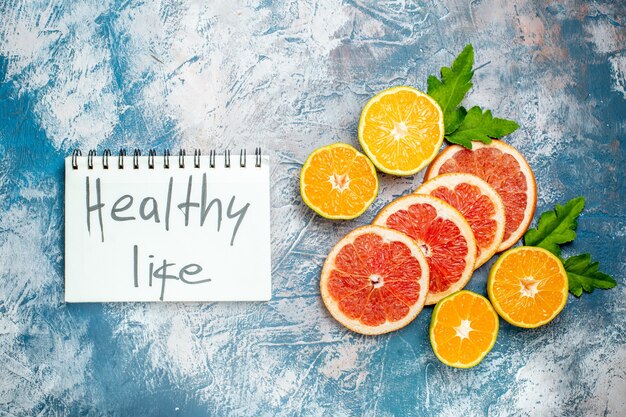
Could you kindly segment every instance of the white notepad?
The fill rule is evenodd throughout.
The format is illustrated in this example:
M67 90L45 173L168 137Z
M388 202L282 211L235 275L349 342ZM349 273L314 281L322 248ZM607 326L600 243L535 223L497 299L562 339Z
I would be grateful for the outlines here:
M65 159L65 301L70 302L162 301L261 301L271 299L270 211L269 192L269 158L257 150L257 154L243 154L200 156L141 156L137 153L129 156L103 155L78 156L77 152Z

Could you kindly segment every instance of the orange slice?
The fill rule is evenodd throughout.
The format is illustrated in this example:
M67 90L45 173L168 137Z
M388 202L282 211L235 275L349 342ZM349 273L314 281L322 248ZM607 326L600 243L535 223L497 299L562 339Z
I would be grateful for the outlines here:
M367 102L361 114L358 130L358 135L361 146L377 168L386 173L394 175L411 175L423 169L435 156L441 147L444 135L443 113L438 104L429 96L413 88L405 86L399 86L382 91Z
M303 200L309 207L322 216L329 219L352 219L358 217L371 205L378 193L378 178L374 167L367 157L348 144L338 143L316 149L306 160L300 173L300 190Z
M417 242L428 260L430 272L430 280L429 291L426 301L427 305L434 304L443 298L463 288L469 280L474 269L477 249L474 236L469 224L459 211L442 200L428 195L413 194L396 199L385 207L374 220L373 224L389 227L404 233Z
M332 249L325 262L321 273L320 288L322 298L328 310L335 319L348 328L356 332L368 335L382 334L402 328L412 321L423 308L428 287L429 271L427 261L416 243L402 233L379 226L364 226L354 230L347 235Z
M501 255L490 271L487 287L489 297L494 307L500 316L514 326L529 328L534 328L546 324L555 318L562 310L566 303L568 295L568 281L566 273L561 261L554 255L543 248L522 246L508 251Z
M454 173L440 175L424 183L417 189L416 193L432 195L445 201L457 209L466 219L470 225L476 240L478 252L475 269L487 262L496 252L503 239L505 227L505 209L501 199L498 194L488 183L473 175L462 173Z
M537 197L535 177L525 158L515 148L498 140L493 140L491 144L487 145L480 142L472 142L473 150L456 145L448 147L435 159L424 176L428 180L440 174L454 172L461 172L473 174L488 182L499 194L504 204L506 213L506 222L503 242L499 245L498 252L504 251L512 246L523 236L531 221L535 210Z
M447 365L459 368L469 368L479 364L495 344L499 328L499 319L493 307L485 297L469 291L460 291L445 298L437 303L432 316L430 328L430 339L433 350L438 359Z

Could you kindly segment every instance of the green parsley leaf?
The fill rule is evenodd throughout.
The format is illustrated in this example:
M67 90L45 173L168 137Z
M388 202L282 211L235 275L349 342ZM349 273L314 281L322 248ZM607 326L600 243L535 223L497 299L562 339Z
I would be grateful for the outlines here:
M464 119L467 113L466 109L463 107L458 107L453 111L448 114L444 119L445 130L445 134L448 135L455 131L460 126ZM471 141L470 146L471 148Z
M467 113L463 120L453 132L449 134L446 126L446 139L452 143L459 144L469 149L472 149L471 141L480 141L487 144L491 143L492 138L500 138L514 131L520 127L516 122L504 119L494 118L490 110L482 111L480 107L474 105Z
M444 115L445 137L449 142L461 145L472 150L472 141L476 140L489 144L493 138L500 138L514 131L520 127L516 122L504 119L493 118L490 110L482 111L477 105L468 111L464 108L459 106L465 96L473 85L471 81L473 76L474 52L472 44L468 44L453 62L450 68L442 67L440 71L441 79L434 75L428 76L428 88L427 92L440 106Z
M468 44L453 62L451 67L442 67L440 71L441 75L441 81L434 75L429 76L427 81L428 87L427 94L437 101L441 108L444 115L444 123L447 125L454 112L472 86L471 80L473 76L474 52L472 44Z
M577 219L584 207L585 201L584 197L580 196L569 201L564 206L556 205L555 209L542 213L538 223L537 228L528 230L524 236L524 241L525 245L544 248L559 257L561 252L559 245L570 242L575 239L576 235L575 230L577 226Z
M592 262L590 254L582 254L573 256L564 261L564 265L568 278L570 292L577 297L581 296L583 291L590 293L596 288L605 289L609 289L614 287L618 284L611 276L599 271L599 262Z

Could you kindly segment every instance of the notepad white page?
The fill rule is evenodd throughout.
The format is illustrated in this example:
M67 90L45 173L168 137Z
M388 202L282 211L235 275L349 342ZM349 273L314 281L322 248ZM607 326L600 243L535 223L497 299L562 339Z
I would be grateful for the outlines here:
M241 167L239 155L233 157L231 167L225 167L223 156L218 154L214 168L209 166L209 156L200 157L200 168L195 168L193 156L186 157L184 169L179 166L177 157L170 157L169 168L165 168L165 158L154 157L154 168L148 168L148 157L138 157L138 169L133 168L133 156L124 156L124 167L120 170L117 157L110 157L107 170L101 157L93 157L93 168L89 170L87 157L77 157L78 168L74 170L71 156L65 159L65 301L70 302L162 301L262 301L271 299L270 203L269 198L269 156L262 156L260 167L255 166L255 155L247 155L245 167Z

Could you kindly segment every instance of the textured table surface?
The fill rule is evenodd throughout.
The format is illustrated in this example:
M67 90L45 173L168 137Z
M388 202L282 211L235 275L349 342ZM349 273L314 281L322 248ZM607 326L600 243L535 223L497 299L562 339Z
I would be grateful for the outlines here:
M622 415L626 407L625 266L624 145L626 130L626 6L624 2L467 0L363 2L351 0L215 2L209 7L196 2L9 2L0 3L0 415L344 415L537 416ZM349 229L368 223L382 206L419 185L423 175L398 179L381 175L380 197L360 219L347 222L326 222L307 208L298 195L298 174L304 159L314 148L340 140L355 145L357 120L365 100L384 88L405 83L424 90L426 77L445 65L470 41L476 47L476 82L465 103L491 107L497 115L517 120L522 128L506 139L523 152L538 175L538 212L584 194L588 203L579 223L578 239L564 253L590 251L619 283L617 288L570 299L564 311L548 327L522 331L503 322L494 350L473 370L448 369L433 356L427 336L431 307L403 330L380 337L360 337L334 322L321 303L318 287L319 270L329 250ZM73 148L236 149L261 145L272 157L272 232L273 300L264 303L66 305L63 301L63 158ZM477 272L467 288L483 293L491 261Z

